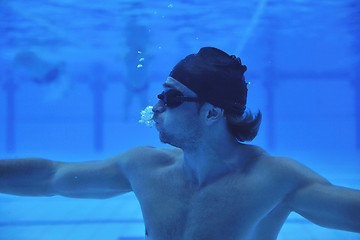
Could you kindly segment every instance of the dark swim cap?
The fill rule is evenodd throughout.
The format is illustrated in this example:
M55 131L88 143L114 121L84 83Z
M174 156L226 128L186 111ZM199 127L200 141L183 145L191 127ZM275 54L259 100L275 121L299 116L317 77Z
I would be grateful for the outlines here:
M190 54L182 60L174 67L169 76L180 82L197 94L202 101L211 103L215 106L223 108L226 112L239 114L243 114L246 108L247 92L247 83L245 82L244 73L246 71L247 67L241 64L241 60L234 55L230 55L216 48L210 47L204 47L196 54Z

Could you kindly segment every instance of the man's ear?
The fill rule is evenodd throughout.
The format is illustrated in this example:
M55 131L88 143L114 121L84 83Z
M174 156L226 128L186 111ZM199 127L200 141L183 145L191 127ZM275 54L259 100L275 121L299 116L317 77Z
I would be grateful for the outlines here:
M206 120L210 123L216 122L220 120L223 116L224 114L224 110L221 108L213 106L214 105L209 104L206 109L207 110L206 115Z

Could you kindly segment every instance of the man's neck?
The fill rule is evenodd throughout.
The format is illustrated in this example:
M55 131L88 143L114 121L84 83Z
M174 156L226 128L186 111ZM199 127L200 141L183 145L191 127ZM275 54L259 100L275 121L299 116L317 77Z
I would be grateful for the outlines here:
M238 169L246 163L242 163L247 159L240 156L246 153L246 146L237 142L234 138L233 140L234 141L220 144L218 140L212 144L208 142L205 144L199 144L199 147L190 150L184 149L184 161L183 168L188 181L192 184L200 188L205 186Z

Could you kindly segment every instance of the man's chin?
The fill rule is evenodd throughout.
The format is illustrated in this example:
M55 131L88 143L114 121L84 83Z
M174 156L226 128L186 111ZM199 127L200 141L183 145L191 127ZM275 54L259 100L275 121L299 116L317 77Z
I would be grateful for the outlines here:
M162 143L168 144L167 138L166 138L162 132L159 132L159 138Z
M160 132L159 137L160 141L165 144L168 144L175 147L180 147L176 144L173 144L175 143L168 138L170 137L164 136L165 135Z

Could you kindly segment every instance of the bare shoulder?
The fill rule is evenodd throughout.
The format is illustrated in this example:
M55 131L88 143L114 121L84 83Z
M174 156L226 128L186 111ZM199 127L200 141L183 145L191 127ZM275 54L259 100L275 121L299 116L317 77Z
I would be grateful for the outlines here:
M150 146L137 146L139 147L132 148L124 152L107 159L106 161L115 162L120 165L124 172L130 174L135 171L137 172L143 169L149 170L149 168L161 167L173 164L183 153L181 149L175 148L157 148Z
M272 156L268 156L266 160L266 164L269 170L271 170L271 174L280 181L285 182L295 189L301 188L307 185L313 184L315 183L326 184L330 183L326 179L314 171L298 161L291 158L286 157Z

